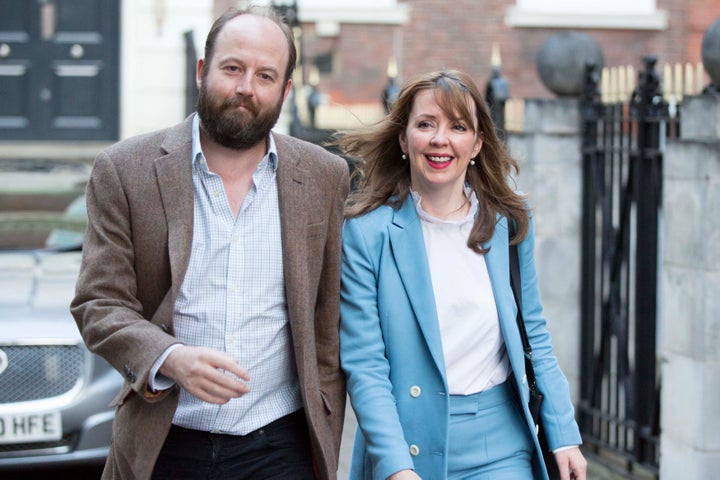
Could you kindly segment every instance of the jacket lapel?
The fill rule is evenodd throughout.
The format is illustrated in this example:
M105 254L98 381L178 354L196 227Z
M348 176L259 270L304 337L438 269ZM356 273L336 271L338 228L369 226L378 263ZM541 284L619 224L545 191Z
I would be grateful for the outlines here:
M516 321L517 307L510 284L509 265L509 246L507 222L506 217L499 217L492 239L482 246L490 249L485 258L496 304L502 333L513 371L519 372L524 370L524 361L523 352Z
M408 196L400 209L395 212L392 224L388 226L390 243L394 259L409 300L420 328L423 333L432 356L440 372L444 375L445 369L439 325L422 229L412 198Z
M514 304L514 298L510 289L508 239L507 220L503 217L497 222L494 234L490 241L482 245L486 249L490 248L488 252L485 256L485 259L492 285L496 303L500 310L500 306L505 306ZM513 316L515 311L513 308Z
M301 168L301 160L290 144L282 135L274 134L274 138L278 154L277 179L278 194L281 228L281 235L285 286L289 317L292 325L293 318L304 318L296 314L298 308L305 304L303 296L307 290L304 282L307 277L307 245L305 241L307 234L306 230L307 220L306 198L308 190L306 185L307 171ZM293 336L302 330L299 325L293 325Z
M189 260L192 244L194 205L194 192L192 180L191 147L191 121L187 121L171 131L162 147L168 153L155 161L155 166L160 193L164 205L172 207L164 209L168 230L168 245L174 299L182 282Z

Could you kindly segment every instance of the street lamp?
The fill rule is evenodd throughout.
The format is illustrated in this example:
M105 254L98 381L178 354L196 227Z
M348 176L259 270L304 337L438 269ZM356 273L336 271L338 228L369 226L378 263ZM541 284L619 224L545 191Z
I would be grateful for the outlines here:
M388 62L387 73L388 82L383 89L382 94L382 102L386 112L389 113L391 107L395 100L397 99L400 89L396 82L396 80L398 73L397 62L393 56Z
M289 1L275 0L271 0L271 7L281 16L282 16L293 31L296 51L297 51L296 70L293 80L293 84L290 96L291 117L290 130L290 135L297 136L301 127L301 123L299 118L297 98L298 90L298 86L302 84L303 75L302 46L302 33L298 13L298 6L296 0Z
M272 8L276 10L282 17L284 17L289 26L293 28L300 26L298 15L298 9L296 0L290 1L281 1L277 2L273 0L271 4Z
M491 63L492 71L490 79L486 87L485 99L490 109L492 118L495 124L498 135L502 139L504 138L505 118L505 104L509 97L509 87L507 79L501 73L501 59L498 44L492 43Z

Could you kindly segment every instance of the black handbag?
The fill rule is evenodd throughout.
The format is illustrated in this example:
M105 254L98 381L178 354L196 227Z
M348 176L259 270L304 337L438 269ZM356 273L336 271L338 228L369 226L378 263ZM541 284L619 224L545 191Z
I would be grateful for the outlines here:
M519 261L517 245L510 245L509 250L511 287L518 307L516 320L523 345L524 352L526 376L530 393L528 404L531 415L534 422L543 457L542 460L545 464L550 480L559 480L560 476L558 467L553 454L548 447L540 415L540 409L544 397L537 386L533 365L532 348L528 339L522 312L522 294ZM515 224L509 219L510 231L509 240L515 235Z

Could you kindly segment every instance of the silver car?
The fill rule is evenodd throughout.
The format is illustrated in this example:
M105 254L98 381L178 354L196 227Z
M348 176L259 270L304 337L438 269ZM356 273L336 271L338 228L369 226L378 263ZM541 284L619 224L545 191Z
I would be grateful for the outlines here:
M0 212L0 348L0 473L32 466L52 467L102 464L107 456L114 413L109 404L122 385L122 377L102 359L86 349L69 309L80 265L82 232L87 221L83 198L79 197L63 212ZM44 236L42 243L36 244Z

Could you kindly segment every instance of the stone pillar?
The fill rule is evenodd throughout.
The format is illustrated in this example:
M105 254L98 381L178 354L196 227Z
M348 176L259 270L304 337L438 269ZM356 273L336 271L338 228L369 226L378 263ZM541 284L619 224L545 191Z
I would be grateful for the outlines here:
M706 140L711 141L720 139L720 96L714 95L699 95L699 96L684 97L682 106L681 133L683 139L692 140Z
M720 404L720 213L720 98L711 95L684 98L682 109L682 139L669 141L664 159L663 188L663 226L661 235L661 274L659 348L662 366L660 478L704 479L717 478L720 466L720 416L717 409Z
M518 189L526 193L532 207L536 233L536 248L535 257L544 310L553 339L553 346L561 367L569 381L574 402L579 400L580 374L580 276L582 167L579 99L562 97L557 99L538 99L525 101L524 131L520 133L509 133L507 137L508 148L519 163Z

